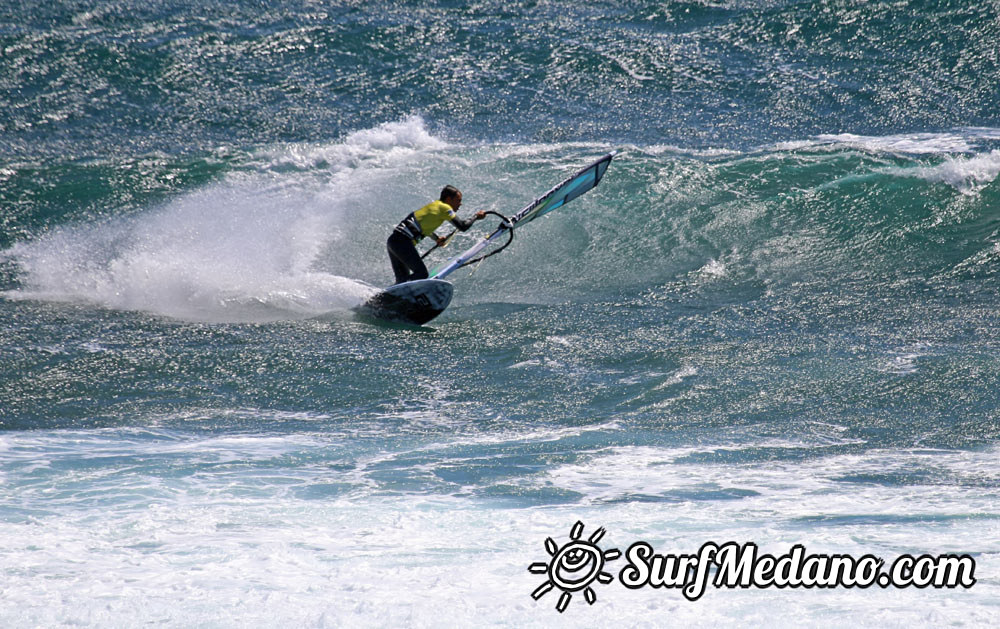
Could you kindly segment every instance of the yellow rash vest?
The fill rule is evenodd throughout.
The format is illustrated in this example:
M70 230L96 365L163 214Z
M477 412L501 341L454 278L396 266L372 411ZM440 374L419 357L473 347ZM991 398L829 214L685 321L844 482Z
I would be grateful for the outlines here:
M450 221L462 231L466 230L472 221L466 222L460 220L451 205L439 200L435 200L408 215L395 229L411 238L415 243L432 234L444 221Z

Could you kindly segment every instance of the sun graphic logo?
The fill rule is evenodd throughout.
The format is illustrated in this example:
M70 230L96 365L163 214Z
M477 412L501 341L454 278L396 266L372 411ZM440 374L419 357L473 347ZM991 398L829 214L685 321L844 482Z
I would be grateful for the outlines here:
M563 613L571 601L573 594L582 590L588 604L593 605L596 600L596 594L590 586L595 580L607 585L613 581L612 575L602 571L605 562L617 559L622 555L618 549L603 551L596 545L607 531L602 527L597 529L587 541L581 540L585 524L579 521L572 527L570 534L571 540L560 548L552 538L545 539L545 548L551 558L549 562L535 562L529 566L528 571L533 574L545 574L549 578L530 595L537 601L554 587L563 591L556 605L557 612Z

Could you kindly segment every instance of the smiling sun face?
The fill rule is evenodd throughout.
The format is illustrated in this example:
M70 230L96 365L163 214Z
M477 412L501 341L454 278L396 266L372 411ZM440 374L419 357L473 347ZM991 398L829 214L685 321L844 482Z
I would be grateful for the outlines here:
M555 608L561 613L566 609L572 598L572 593L583 590L585 601L592 605L596 600L596 595L590 585L596 580L605 584L612 582L612 576L602 570L606 561L617 559L621 554L616 548L604 552L596 545L605 533L605 529L599 527L586 542L581 540L584 527L583 522L577 522L570 531L571 541L559 548L552 538L546 538L545 549L552 558L549 562L537 562L530 565L528 569L532 574L546 574L549 578L531 594L536 601L555 586L563 592Z
M564 591L577 591L588 585L596 578L604 564L605 559L599 548L587 542L572 542L562 548L552 560L549 566L549 575L554 584Z

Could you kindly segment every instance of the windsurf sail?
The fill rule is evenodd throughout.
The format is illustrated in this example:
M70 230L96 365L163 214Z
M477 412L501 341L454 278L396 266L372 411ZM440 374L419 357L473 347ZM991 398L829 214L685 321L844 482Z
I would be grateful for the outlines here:
M456 270L476 259L478 255L492 243L505 234L511 235L516 227L532 221L562 206L597 186L617 152L613 151L599 159L557 185L540 197L536 199L500 225L494 232L465 251L447 262L431 274L431 278L442 279Z

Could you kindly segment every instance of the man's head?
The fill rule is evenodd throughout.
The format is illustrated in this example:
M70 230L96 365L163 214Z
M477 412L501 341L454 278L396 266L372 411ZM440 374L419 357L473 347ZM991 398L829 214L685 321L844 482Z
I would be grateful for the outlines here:
M462 201L462 194L458 189L451 185L447 185L441 190L440 201L444 202L451 206L453 210L458 210Z

